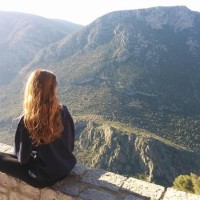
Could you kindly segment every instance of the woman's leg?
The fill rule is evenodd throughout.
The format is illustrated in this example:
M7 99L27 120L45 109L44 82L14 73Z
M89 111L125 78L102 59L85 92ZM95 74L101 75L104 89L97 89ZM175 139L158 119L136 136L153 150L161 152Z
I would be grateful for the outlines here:
M11 154L1 153L0 151L0 171L17 178L26 177L28 174L27 169L26 171L25 166L23 166L19 163L17 158L13 155Z
M51 186L56 182L42 182L35 179L29 176L28 171L28 164L26 165L21 165L18 161L18 160L14 155L10 154L8 154L0 152L0 171L5 173L16 178L20 179L29 184L33 186L33 187L42 188L50 186Z

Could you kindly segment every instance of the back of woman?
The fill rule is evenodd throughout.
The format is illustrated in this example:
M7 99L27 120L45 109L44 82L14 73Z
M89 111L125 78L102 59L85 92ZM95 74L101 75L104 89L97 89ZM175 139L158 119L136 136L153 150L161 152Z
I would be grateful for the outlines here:
M15 141L14 156L9 155L13 158L6 159L6 155L0 156L0 158L4 156L4 163L1 158L0 161L2 165L10 164L13 162L8 162L9 159L13 161L19 170L21 175L21 179L36 187L41 187L48 186L67 175L76 164L76 159L73 154L75 134L73 120L66 106L60 104L57 99L56 94L56 88L57 84L56 77L53 73L45 70L35 70L30 76L27 82L24 95L23 115L19 122L15 137ZM17 165L17 164L21 164L21 168Z

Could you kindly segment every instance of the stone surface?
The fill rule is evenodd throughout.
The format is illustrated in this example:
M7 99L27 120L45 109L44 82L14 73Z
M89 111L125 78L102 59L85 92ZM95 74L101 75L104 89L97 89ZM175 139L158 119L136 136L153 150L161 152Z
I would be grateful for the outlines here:
M103 170L99 169L88 169L84 166L78 163L70 174L50 188L38 189L31 186L19 180L0 172L0 200L151 200L200 200L200 196L191 194L176 190L172 188L168 188L166 192L164 187L143 181L133 178L129 178ZM11 146L5 145L0 143L0 151L9 151L9 147Z
M144 198L142 197L138 197L130 195L127 196L123 199L126 200L144 200ZM147 198L146 197L146 199L147 199Z
M20 194L19 192L11 191L9 194L9 200L36 200L32 198L30 198L27 196Z
M199 195L195 195L187 193L182 191L178 191L178 190L172 188L168 188L163 199L164 200L200 200L200 196Z
M70 175L65 178L62 180L56 183L52 188L53 189L54 189L61 192L62 193L72 196L78 196L80 192L81 188L85 187L84 186L84 184L81 184L80 181L79 177L77 177L73 175L70 174Z
M58 191L47 188L41 190L41 195L40 200L72 200L76 198L60 193L59 191Z
M20 185L20 192L27 196L29 196L35 199L39 199L40 195L40 189L36 188L33 187L23 182L21 182Z
M119 189L127 178L123 176L109 172L105 171L106 170L96 169L90 169L82 179L83 182L86 182L92 185L109 189L113 191L118 191Z
M82 177L88 170L88 168L85 168L87 167L81 164L76 164L71 173L75 175L81 176Z
M1 173L0 171L0 184L1 186L10 187L12 188L13 187L17 188L19 184L19 180L16 179L12 177L5 174L6 173Z
M73 197L63 194L59 193L61 194L58 194L58 200L74 200L77 198ZM44 199L40 199L43 200L47 200L45 197ZM52 200L54 200L53 198ZM48 198L48 200L49 200L49 199Z
M6 195L5 194L1 194L0 192L0 200L8 200Z
M141 195L145 197L149 197L156 200L159 200L163 193L165 189L164 187L150 183L140 180L133 178L128 178L130 179L126 180L122 188L127 191L130 191L137 194Z
M0 152L9 153L13 153L13 147L2 143L0 143Z
M42 189L41 192L41 200L46 200L44 199L53 200L59 200L59 195L56 193L57 192L51 189L45 188L46 189Z
M79 186L78 184L76 185L71 186L73 185L65 185L61 188L58 189L58 191L62 192L64 194L72 196L78 196L80 192L80 187L82 186Z
M0 185L0 193L5 193L9 190L8 189Z
M80 198L82 198L84 200L116 200L116 196L110 194L106 192L101 191L93 189L88 189L84 191L80 194Z

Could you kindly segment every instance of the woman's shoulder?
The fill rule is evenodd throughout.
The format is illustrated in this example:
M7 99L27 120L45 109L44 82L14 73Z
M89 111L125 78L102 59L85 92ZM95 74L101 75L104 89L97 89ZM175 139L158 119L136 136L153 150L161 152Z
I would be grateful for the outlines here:
M67 106L62 104L61 107L61 111L64 117L66 118L71 117L71 116L67 107Z
M63 105L62 104L61 111L62 115L62 119L64 124L67 128L67 129L71 129L71 128L68 127L71 127L75 126L74 125L74 122L72 117L69 111L68 110L67 106ZM74 129L73 127L72 130L73 129Z
M24 115L22 115L17 118L18 124L19 125L24 125Z
M63 104L60 104L61 110L67 109L67 106Z
M61 112L69 112L67 106L62 104L61 105Z

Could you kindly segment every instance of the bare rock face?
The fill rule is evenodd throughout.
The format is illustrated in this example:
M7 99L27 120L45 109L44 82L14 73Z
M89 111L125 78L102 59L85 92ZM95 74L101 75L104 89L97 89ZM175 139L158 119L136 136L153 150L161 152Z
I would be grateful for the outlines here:
M200 163L200 157L191 153L185 151L165 144L153 138L149 138L145 136L139 135L136 133L127 134L105 125L101 126L89 121L88 123L82 124L81 130L79 123L76 124L82 132L77 136L76 151L76 155L79 161L89 166L102 168L120 174L131 176L136 176L140 178L145 178L146 181L153 182L167 186L171 185L175 177L181 174L187 174L191 172L198 172L198 167Z
M174 7L174 11L172 13L169 6L168 11L169 12L166 12L166 8L164 9L161 8L163 7L159 7L148 10L144 10L144 13L145 11L147 15L140 15L143 13L139 13L137 18L141 18L146 21L148 25L155 29L163 29L165 25L170 26L171 26L175 29L174 30L178 31L190 28L192 28L194 24L194 15L188 8L181 6L176 6L178 7Z

